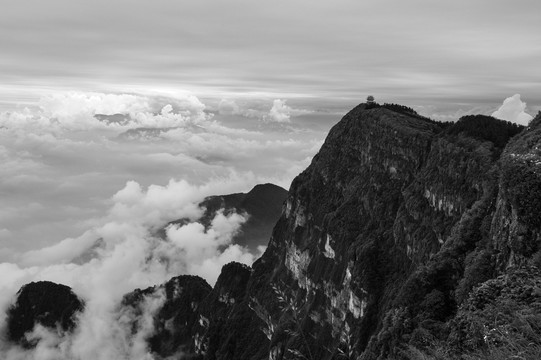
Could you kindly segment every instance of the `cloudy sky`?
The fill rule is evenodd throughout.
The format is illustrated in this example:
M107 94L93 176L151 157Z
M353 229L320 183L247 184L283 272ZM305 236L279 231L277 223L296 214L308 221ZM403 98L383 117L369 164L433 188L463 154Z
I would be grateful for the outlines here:
M0 17L0 86L4 107L16 102L35 102L40 95L53 89L63 89L105 92L166 91L189 91L200 97L285 98L315 107L338 107L344 111L371 92L378 99L397 101L411 105L436 106L436 110L463 109L475 105L493 105L508 96L518 93L533 106L539 106L541 95L538 62L541 55L541 33L537 16L541 9L541 4L535 0L523 0L512 3L503 0L449 1L410 0L356 1L352 0L322 1L295 0L261 1L238 0L224 1L125 0L105 1L57 0L49 1L29 0L23 1L5 0Z
M213 284L222 265L233 260L251 263L258 255L231 243L231 238L246 219L243 214L224 215L217 213L209 230L196 223L202 212L197 205L205 196L250 190L256 183L273 182L287 188L294 176L303 170L318 150L332 124L371 93L378 101L401 103L437 120L454 121L466 113L484 113L525 124L541 107L541 27L538 19L541 9L539 0L503 1L498 0L452 1L414 0L253 1L103 0L4 0L0 14L0 275L0 309L6 308L21 285L34 280L52 280L70 285L90 304L86 319L109 319L121 296L134 288L156 284L182 273L199 274ZM114 358L124 356L103 351L112 325L92 334L93 320L81 325L80 344L93 344L53 358L70 358L76 350L82 359ZM181 217L191 218L194 224L167 229L167 239L155 239L153 232L167 222ZM5 348L0 341L0 356L19 360L19 353ZM0 311L0 331L4 319Z
M538 66L541 55L541 31L537 17L541 8L539 1L525 0L515 3L491 0L439 2L426 0L398 1L289 1L257 2L244 0L183 2L170 0L150 1L6 0L0 15L0 158L2 162L0 173L0 261L24 262L25 253L77 236L106 222L105 214L115 206L114 195L134 180L144 192L151 185L166 187L169 181L185 181L196 187L217 179L238 179L237 184L222 191L246 191L259 182L271 181L287 188L292 178L309 164L331 126L348 110L372 93L378 100L406 104L435 119L453 121L465 113L485 113L524 123L541 108L541 73Z

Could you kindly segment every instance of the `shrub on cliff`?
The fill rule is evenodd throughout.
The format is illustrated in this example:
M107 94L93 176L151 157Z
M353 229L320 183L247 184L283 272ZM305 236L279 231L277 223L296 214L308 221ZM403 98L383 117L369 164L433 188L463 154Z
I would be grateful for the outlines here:
M493 354L495 359L497 354L511 354L523 356L524 359L536 359L540 357L532 357L534 353L539 355L541 348L541 273L539 269L530 267L513 269L506 274L485 282L471 293L469 298L461 307L450 325L451 332L449 338L449 343L452 348L471 353L484 354Z

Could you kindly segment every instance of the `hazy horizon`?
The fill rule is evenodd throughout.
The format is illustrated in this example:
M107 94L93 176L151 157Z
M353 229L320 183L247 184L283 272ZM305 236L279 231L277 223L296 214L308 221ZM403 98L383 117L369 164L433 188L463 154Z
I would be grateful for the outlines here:
M132 181L139 185L143 194L154 186L166 188L170 182L185 181L196 187L221 178L234 183L214 190L219 194L229 191L247 191L258 182L272 182L287 188L293 177L307 166L333 124L370 94L380 102L392 102L410 106L423 115L442 121L455 121L464 114L481 113L524 123L541 108L540 75L536 68L541 52L536 15L541 5L531 0L512 5L491 1L436 3L424 0L371 2L291 2L255 3L248 1L185 3L167 0L156 4L139 1L91 2L59 0L52 3L30 0L23 3L10 1L0 15L0 44L3 54L0 64L0 125L2 168L0 186L3 204L0 214L0 261L32 265L25 253L78 237L106 223L116 195Z

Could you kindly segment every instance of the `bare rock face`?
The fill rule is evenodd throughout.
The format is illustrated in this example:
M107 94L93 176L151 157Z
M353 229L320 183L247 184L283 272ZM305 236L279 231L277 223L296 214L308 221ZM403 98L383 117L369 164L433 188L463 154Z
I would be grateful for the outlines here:
M72 289L67 286L44 281L30 283L22 287L17 294L17 298L15 302L7 311L8 339L25 347L31 347L35 345L33 341L28 339L25 334L31 332L37 324L47 328L55 332L60 336L72 331L76 325L76 315L84 309L84 303L70 290Z

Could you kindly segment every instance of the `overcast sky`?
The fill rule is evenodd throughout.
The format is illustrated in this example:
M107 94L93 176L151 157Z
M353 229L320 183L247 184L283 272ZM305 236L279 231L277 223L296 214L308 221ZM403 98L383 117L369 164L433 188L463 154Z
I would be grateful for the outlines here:
M497 0L464 1L398 0L369 1L349 0L324 1L290 0L266 1L232 0L228 1L124 0L107 1L55 0L50 1L32 0L19 1L5 0L0 15L0 85L4 102L34 100L49 89L63 89L108 92L123 92L164 90L189 91L200 97L237 97L302 98L313 106L339 105L346 110L370 93L380 99L424 106L435 105L443 110L464 108L469 105L496 104L508 96L518 93L532 106L540 106L541 96L541 72L538 65L541 54L541 31L537 16L541 10L541 2L534 0L509 1Z

